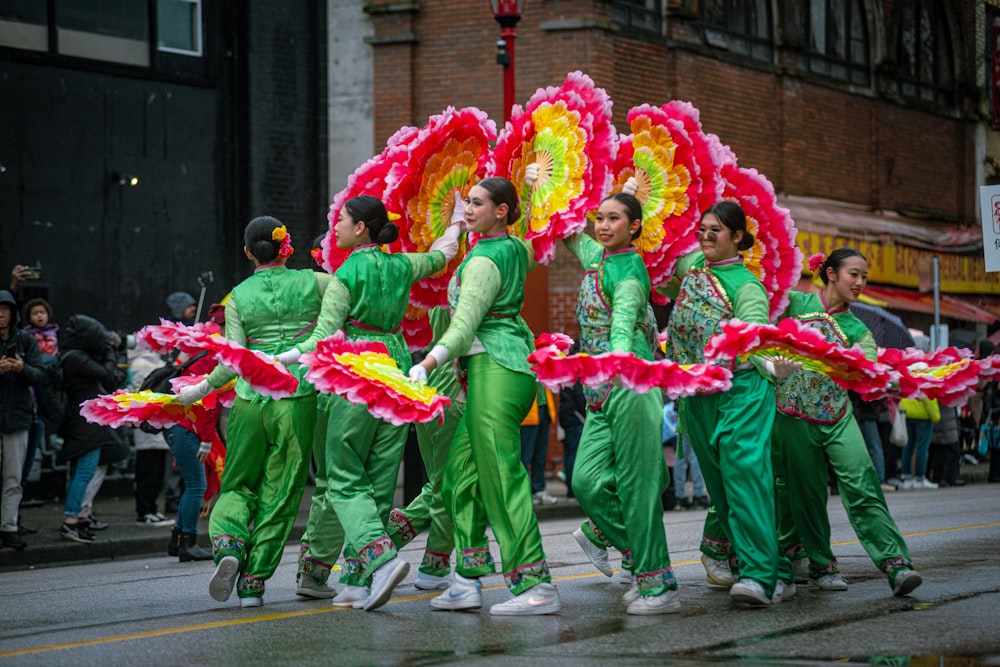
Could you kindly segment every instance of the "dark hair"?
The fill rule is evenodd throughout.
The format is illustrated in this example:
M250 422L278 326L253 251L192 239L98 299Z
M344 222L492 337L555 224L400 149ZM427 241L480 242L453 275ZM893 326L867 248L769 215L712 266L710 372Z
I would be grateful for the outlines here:
M629 224L635 220L639 220L640 224L639 228L631 234L631 239L634 240L640 236L642 231L642 204L635 196L621 192L617 192L606 197L601 201L614 200L624 205Z
M30 323L29 315L33 308L40 306L44 307L47 313L50 324L54 316L52 307L45 299L39 298L35 298L26 302L22 310L22 321L26 323Z
M508 210L506 224L511 225L517 222L521 216L521 212L518 195L516 189L510 180L500 177L489 177L478 182L477 185L483 188L489 193L491 201L497 206L504 204L508 205Z
M754 243L754 236L748 231L745 213L738 204L728 201L721 201L713 205L703 213L702 218L710 214L714 215L734 236L737 231L743 231L743 236L737 247L738 251L746 250L752 247Z
M398 227L388 220L388 215L384 205L378 198L368 195L362 195L345 201L344 207L351 216L355 223L364 221L372 242L379 244L386 244L394 242L398 237Z
M819 269L819 275L824 285L828 284L827 268L833 268L835 273L839 270L846 260L851 257L859 257L867 262L867 258L856 249L848 247L840 247L833 251L825 259Z
M277 219L270 216L261 216L253 219L246 227L244 234L244 243L254 257L261 263L271 262L277 258L280 246L280 242L272 239L273 230L284 225Z
M993 354L995 347L991 341L986 338L982 338L977 341L975 346L976 356L977 359L982 359Z

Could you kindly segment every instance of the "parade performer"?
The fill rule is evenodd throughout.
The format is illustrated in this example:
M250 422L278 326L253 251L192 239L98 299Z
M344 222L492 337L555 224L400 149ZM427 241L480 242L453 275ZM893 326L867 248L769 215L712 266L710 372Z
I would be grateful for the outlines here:
M314 504L310 510L310 548L302 558L312 563L310 576L323 585L339 552L337 541L338 530L328 530L330 540L324 540L314 527L338 520L343 528L345 569L340 582L346 585L332 604L373 610L387 603L395 586L406 576L410 565L397 557L397 549L387 531L387 522L409 425L394 425L369 413L367 407L338 396L330 400L325 457L327 490L324 504ZM460 206L445 234L434 242L429 253L386 253L379 245L395 242L399 229L391 222L382 201L366 194L346 201L334 229L337 246L352 252L334 274L323 300L319 324L308 341L286 353L292 355L314 349L318 340L342 328L349 338L382 342L400 368L408 368L412 360L400 330L412 283L443 270L450 259L457 253L462 211Z
M454 356L467 380L467 408L458 427L444 471L442 495L455 526L456 547L460 555L452 585L431 603L434 608L447 610L478 609L483 605L479 577L495 571L485 531L489 522L500 548L506 583L514 598L489 608L493 615L529 615L558 613L560 606L558 592L551 580L532 503L528 474L520 459L520 425L535 395L536 381L526 359L533 346L533 336L520 315L524 297L524 284L532 257L524 243L508 234L508 225L520 220L519 201L514 185L506 178L490 177L473 186L466 197L465 220L469 231L478 233L478 240L449 283L449 300L453 322L425 359L410 370L410 377L419 380Z
M266 582L276 569L296 515L307 478L316 412L315 389L302 379L305 369L291 364L290 370L300 381L294 396L274 401L253 390L243 378L238 380L227 428L227 455L219 497L212 511L209 526L216 568L209 587L210 596L219 601L227 601L235 585L242 607L261 606ZM235 287L225 306L225 337L251 349L270 354L280 352L289 342L305 341L315 324L329 277L309 270L290 270L284 265L293 251L290 236L282 223L271 216L253 218L244 231L244 253L255 264L254 274ZM235 377L235 373L220 363L204 381L181 389L180 398L185 404L197 401Z
M445 410L443 423L423 422L415 424L418 444L428 480L417 497L405 507L392 510L389 519L389 533L398 548L402 548L429 527L424 553L414 585L421 590L447 589L451 583L450 555L454 548L454 530L452 521L445 507L441 492L443 473L452 441L466 407L464 391L460 385L453 364L445 364L434 369L428 376L428 384L451 399L451 405ZM435 344L450 324L450 317L446 308L435 308L428 311Z
M633 561L634 580L625 596L628 614L670 614L680 610L679 595L669 556L663 522L661 496L669 481L661 441L663 400L658 388L643 394L609 384L598 389L584 388L589 408L574 468L573 491L590 519L574 532L574 538L608 577L612 574L606 559L605 542L609 542ZM650 285L647 269L631 243L641 233L642 217L641 203L631 194L618 193L605 198L598 208L594 225L596 240L581 232L567 239L566 244L586 269L577 304L581 352L593 355L615 351L629 352L641 359L652 361L657 329L649 301Z
M739 561L739 579L730 589L730 597L738 603L759 606L793 595L795 590L790 565L779 556L775 528L774 491L769 439L774 417L774 389L767 375L788 374L795 369L790 363L766 361L758 367L749 363L735 367L730 391L699 395L680 399L680 423L695 449L718 520L719 532L732 542ZM735 317L747 322L768 323L769 303L763 285L744 267L740 253L754 245L742 208L733 202L722 201L709 208L702 216L698 231L699 251L681 257L675 275L683 276L668 326L669 357L679 364L705 363L704 349L713 334L719 333L719 322Z
M844 507L860 542L879 569L886 574L895 595L906 595L922 583L920 575L914 570L906 544L888 510L880 484L846 391L823 374L803 369L776 383L777 411L771 439L777 478L783 478L787 493L778 492L778 516L791 516L795 526L779 526L779 535L797 535L809 559L811 583L824 590L846 590L847 585L838 570L837 562L830 545L831 531L827 509L827 461L832 468ZM818 295L789 291L790 303L782 318L793 318L822 332L831 343L847 347L859 344L869 360L876 360L877 348L870 331L849 309L849 304L857 301L867 282L868 262L856 249L844 247L835 250L827 257L817 255L810 259L810 267L820 276L824 287ZM793 544L782 544L786 552L797 547Z

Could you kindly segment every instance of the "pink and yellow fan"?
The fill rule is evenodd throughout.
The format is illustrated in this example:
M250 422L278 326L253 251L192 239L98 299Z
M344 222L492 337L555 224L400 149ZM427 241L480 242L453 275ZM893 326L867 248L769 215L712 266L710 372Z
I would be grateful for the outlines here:
M879 349L879 361L892 368L897 384L898 395L903 398L939 400L945 406L960 405L976 392L981 377L988 376L993 372L988 361L984 370L984 360L973 360L971 351L948 346L927 354L913 347L902 350L894 348Z
M489 174L509 178L520 191L522 218L515 225L512 232L533 242L537 261L547 263L555 256L556 241L585 229L587 213L597 207L608 188L611 167L616 151L617 136L611 120L611 101L605 90L597 88L588 75L578 71L569 74L561 86L539 89L523 108L515 106L508 121L498 137ZM530 190L523 185L525 167L538 162L540 169L539 177Z

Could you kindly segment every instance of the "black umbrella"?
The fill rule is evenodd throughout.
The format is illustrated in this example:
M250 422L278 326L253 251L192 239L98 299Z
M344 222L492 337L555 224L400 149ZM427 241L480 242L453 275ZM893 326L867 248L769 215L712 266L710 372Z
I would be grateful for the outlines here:
M857 302L850 305L851 310L868 328L871 332L877 345L884 348L900 348L915 347L915 342L907 327L900 318L881 307L863 303Z

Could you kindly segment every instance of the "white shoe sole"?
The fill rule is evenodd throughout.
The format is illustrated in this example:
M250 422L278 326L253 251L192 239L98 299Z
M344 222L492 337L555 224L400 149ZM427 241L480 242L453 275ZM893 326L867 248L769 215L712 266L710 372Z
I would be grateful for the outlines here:
M736 583L730 590L730 596L733 601L738 604L756 607L765 607L771 605L771 600L766 597L759 597L754 592L743 587Z
M894 596L906 596L922 584L922 577L915 571L911 571L900 580L898 577L893 587Z
M447 577L443 577L436 581L431 581L424 579L423 580L418 578L414 583L415 588L422 590L446 590L451 586L451 582Z
M225 556L218 562L209 586L209 592L211 597L217 601L223 602L228 600L234 587L239 570L239 563L238 559L232 556Z
M606 552L603 562L599 561L592 555L591 550L600 548L592 544L582 530L578 528L572 535L584 553L595 567L603 574L608 577L612 577L614 573L613 569L607 561Z
M481 593L477 598L464 598L451 601L447 599L434 598L430 601L430 605L436 610L451 611L465 611L478 610L482 608Z
M637 599L627 607L626 613L630 615L661 615L677 613L681 610L681 605L678 594L674 591L667 591L658 597L664 597L663 601L657 600L657 604L653 605L649 605L643 604L645 599L641 597Z
M388 573L385 582L379 590L370 592L369 596L365 601L362 608L367 611L373 610L385 604L390 598L394 589L409 572L409 563L401 560L392 567L392 571Z
M241 598L240 600L241 608L250 608L261 607L263 604L262 598L258 597L251 597L249 598Z
M328 599L332 598L336 595L336 591L331 588L330 590L318 590L310 587L298 586L295 593L300 596L315 599Z

